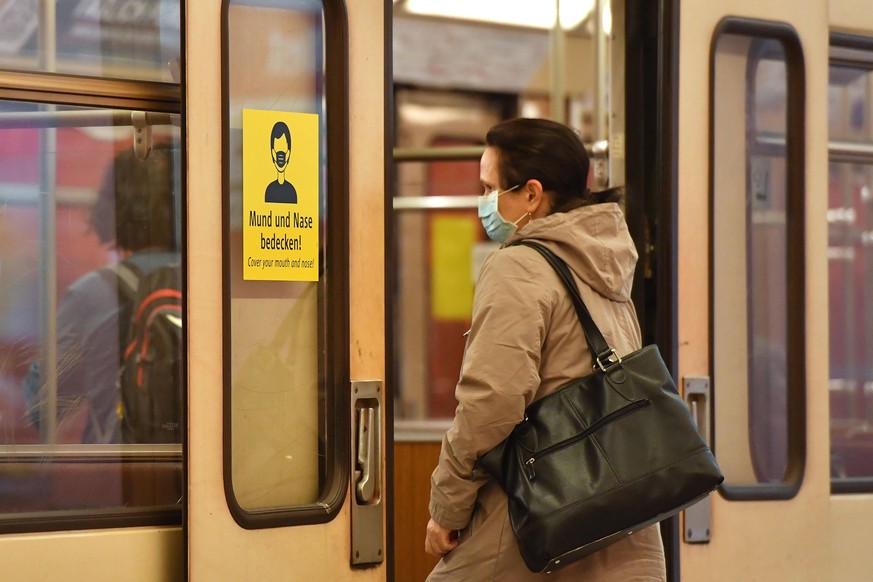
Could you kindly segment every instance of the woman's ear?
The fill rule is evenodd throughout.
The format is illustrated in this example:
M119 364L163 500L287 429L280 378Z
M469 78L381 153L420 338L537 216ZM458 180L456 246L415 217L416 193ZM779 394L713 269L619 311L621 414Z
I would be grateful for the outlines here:
M523 192L526 198L527 204L527 210L532 216L539 217L546 216L549 212L549 202L548 197L544 192L541 182L535 179L531 179L525 183Z

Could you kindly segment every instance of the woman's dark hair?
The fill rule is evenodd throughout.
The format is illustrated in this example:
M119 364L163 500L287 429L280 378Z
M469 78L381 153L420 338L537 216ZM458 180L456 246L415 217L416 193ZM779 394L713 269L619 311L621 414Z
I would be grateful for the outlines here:
M607 189L595 192L589 192L586 196L586 204L594 204L611 202L618 203L621 201L624 196L624 187L616 186Z
M116 247L134 252L150 248L168 250L175 249L174 194L174 160L173 151L165 145L155 145L145 160L140 160L132 149L120 151L106 171L98 197L92 209L89 222L100 241L105 244L114 241Z
M498 170L503 188L510 188L518 184L523 184L532 179L539 180L544 190L554 192L553 211L563 211L577 206L617 200L615 189L608 190L609 196L604 197L599 193L591 193L587 187L590 162L582 140L577 133L565 125L545 119L517 118L499 123L490 129L486 136L486 145L495 148L498 153Z

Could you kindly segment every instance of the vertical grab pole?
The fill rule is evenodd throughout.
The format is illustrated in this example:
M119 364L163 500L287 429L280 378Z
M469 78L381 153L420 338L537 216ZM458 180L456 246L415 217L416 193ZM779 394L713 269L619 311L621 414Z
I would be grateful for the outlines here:
M550 33L551 47L551 56L550 61L551 69L550 82L551 86L550 119L566 124L565 80L566 44L565 34L560 21L560 8L561 0L555 0L555 20Z
M40 247L40 278L41 328L43 332L40 351L40 438L43 443L55 443L57 431L57 325L56 320L57 304L56 233L56 188L57 184L56 165L57 136L55 127L40 128L39 199L41 240ZM42 0L39 6L39 50L41 70L53 73L56 69L56 0ZM52 111L56 108L52 105L45 105L45 110Z
M604 3L610 0L595 0L594 8L592 12L595 81L593 98L594 136L594 141L609 140L609 130L608 123L610 93L609 66L609 50L608 35L604 30L603 21Z

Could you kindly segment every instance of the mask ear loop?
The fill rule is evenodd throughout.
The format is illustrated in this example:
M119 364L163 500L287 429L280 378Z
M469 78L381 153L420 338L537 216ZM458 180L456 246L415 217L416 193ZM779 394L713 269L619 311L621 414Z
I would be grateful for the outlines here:
M519 183L512 187L498 192L497 196L499 197L499 196L513 191L523 184Z
M524 214L518 219L514 222L512 224L517 227L519 222L526 217L528 217L528 224L533 220L532 215L529 211Z

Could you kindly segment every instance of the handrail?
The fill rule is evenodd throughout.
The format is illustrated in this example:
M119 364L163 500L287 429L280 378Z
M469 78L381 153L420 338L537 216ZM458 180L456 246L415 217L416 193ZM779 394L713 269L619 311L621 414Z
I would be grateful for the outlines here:
M181 89L179 84L155 81L140 81L89 77L49 72L15 71L4 70L0 72L0 85L4 94L9 98L19 95L27 94L35 101L78 105L116 103L125 107L155 110L177 113L181 112Z
M869 143L863 143L839 141L829 141L828 148L829 159L836 161L844 161L868 163L873 163L873 144Z
M137 112L122 110L114 110L102 109L100 110L50 111L16 112L0 113L0 129L43 128L74 127L106 127L132 125L132 115ZM175 114L145 111L145 120L148 125L180 125L180 115Z
M478 161L484 152L485 146L462 146L440 147L398 147L394 148L393 153L395 162L411 162L422 161L426 162L435 161Z
M393 158L395 162L425 162L448 161L478 161L486 148L485 144L476 146L470 146L394 147L393 152ZM589 157L598 156L606 156L609 143L603 140L592 144L583 144Z
M873 164L873 143L867 142L853 142L837 140L830 140L828 143L828 156L831 161L837 161L856 162ZM784 135L761 135L756 138L756 145L765 148L785 148L785 139Z
M431 419L413 420L399 419L394 421L394 442L441 442L443 436L452 425L452 419Z
M0 445L0 464L15 462L40 462L53 461L74 462L103 461L123 459L166 461L182 461L182 448L180 444L79 444L69 445L47 444L35 444L33 445Z
M474 209L478 207L478 195L461 195L457 196L401 196L393 198L393 210L419 210L442 209Z

